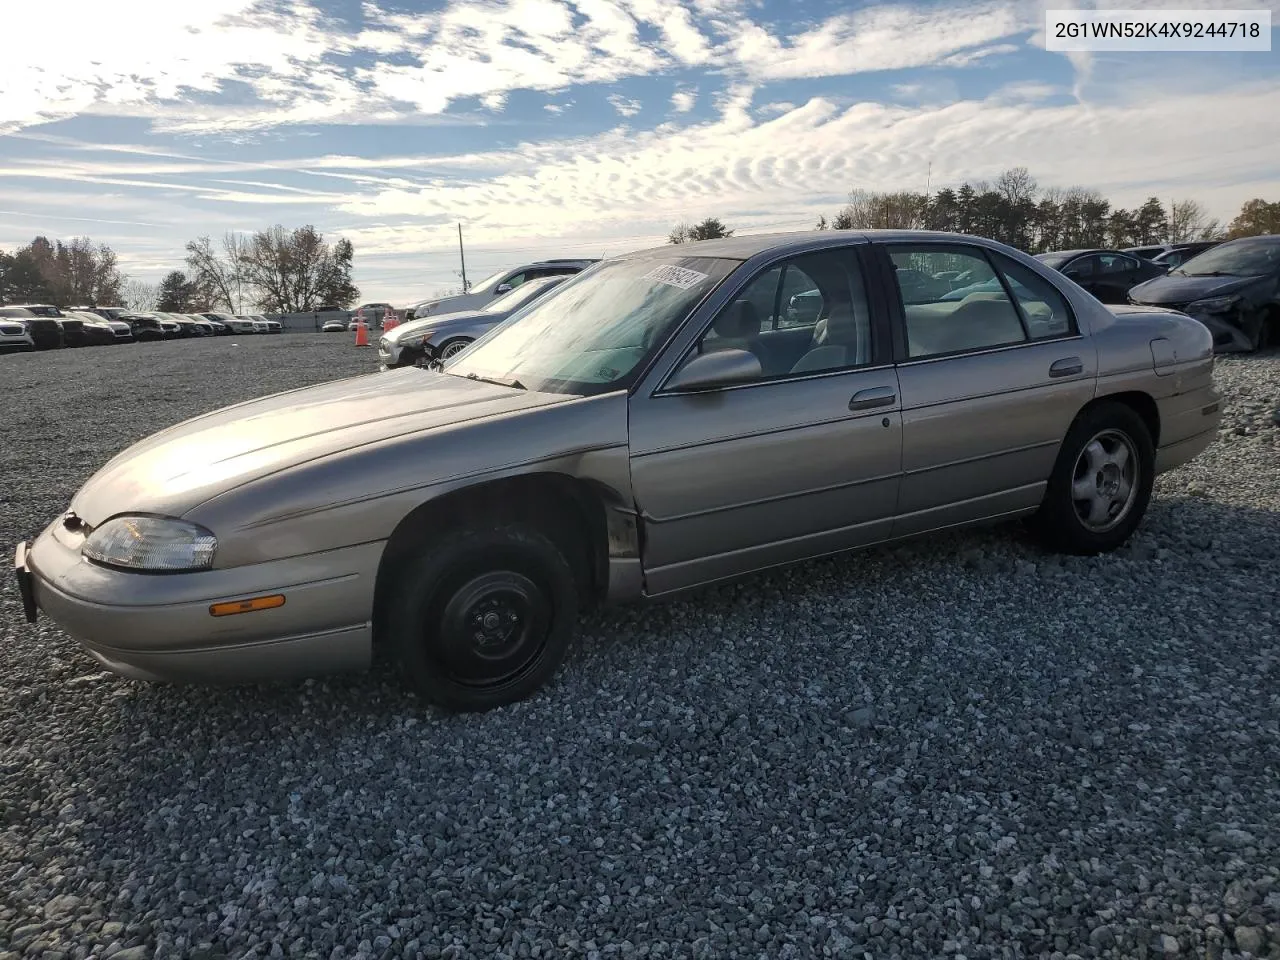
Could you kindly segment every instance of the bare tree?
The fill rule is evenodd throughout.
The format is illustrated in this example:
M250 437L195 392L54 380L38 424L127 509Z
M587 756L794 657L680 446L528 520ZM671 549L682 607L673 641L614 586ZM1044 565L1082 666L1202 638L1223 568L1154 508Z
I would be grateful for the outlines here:
M1015 206L1032 201L1036 197L1038 190L1038 184L1026 168L1020 166L1005 171L996 179L995 190L1010 206Z
M234 313L243 312L244 279L242 270L244 241L238 234L227 233L223 239L221 254L215 250L209 236L203 236L186 244L186 262L196 290L196 299L213 310L222 310Z
M1219 220L1209 217L1199 202L1190 199L1172 202L1169 217L1169 242L1182 242L1219 239L1222 234Z
M849 202L836 215L831 224L837 229L918 229L923 227L928 200L924 195L905 191L893 193L876 193L862 189L854 189L849 196Z
M344 239L330 245L313 226L309 225L292 230L278 225L247 238L239 262L241 282L254 291L256 304L261 310L284 313L313 311L322 303L348 304L359 296L359 291L350 281L353 253L352 245Z
M131 278L126 280L122 286L121 297L124 306L135 312L146 312L156 309L156 303L158 295L158 289L157 285Z

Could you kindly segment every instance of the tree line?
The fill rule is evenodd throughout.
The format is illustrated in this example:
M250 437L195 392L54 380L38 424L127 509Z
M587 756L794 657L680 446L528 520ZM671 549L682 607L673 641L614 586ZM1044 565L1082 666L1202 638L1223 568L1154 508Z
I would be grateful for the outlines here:
M122 305L136 311L160 310L180 313L218 311L240 314L253 310L274 313L310 312L326 308L347 309L360 295L352 280L354 247L345 237L330 244L312 225L291 229L278 225L253 234L227 233L217 247L206 235L185 244L185 270L171 270L158 285L130 278L119 270L116 254L106 244L96 244L87 237L52 241L42 235L10 254L0 251L0 303L50 303L66 307L81 305Z
M1008 169L992 182L979 181L930 193L906 191L884 192L854 189L845 205L830 217L820 216L815 229L921 229L963 233L987 237L1031 253L1080 248L1118 248L1172 242L1229 239L1280 232L1280 202L1249 199L1226 228L1207 215L1202 205L1193 199L1174 200L1167 205L1154 195L1133 209L1115 207L1097 191L1083 187L1041 188L1025 167ZM712 216L696 224L680 223L669 234L670 243L731 236L733 231Z
M94 244L88 237L78 237L65 242L38 235L29 243L10 254L0 250L0 303L53 303L67 305L115 303L121 299L127 278L119 271L116 254L106 244Z

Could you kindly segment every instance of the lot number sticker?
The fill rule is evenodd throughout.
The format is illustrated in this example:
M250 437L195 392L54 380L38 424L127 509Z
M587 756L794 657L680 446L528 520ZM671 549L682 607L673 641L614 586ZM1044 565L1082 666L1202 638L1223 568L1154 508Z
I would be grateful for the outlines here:
M708 275L692 270L671 265L662 265L647 273L642 279L650 280L683 289L688 289L707 279Z

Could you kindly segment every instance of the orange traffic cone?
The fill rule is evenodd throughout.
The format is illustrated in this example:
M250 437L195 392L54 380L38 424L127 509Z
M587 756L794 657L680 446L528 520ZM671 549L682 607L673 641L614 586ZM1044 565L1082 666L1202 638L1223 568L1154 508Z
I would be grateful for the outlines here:
M361 318L357 323L355 345L358 346L365 346L369 345L367 326Z
M398 326L400 322L394 310L388 310L383 321L383 330L391 330Z

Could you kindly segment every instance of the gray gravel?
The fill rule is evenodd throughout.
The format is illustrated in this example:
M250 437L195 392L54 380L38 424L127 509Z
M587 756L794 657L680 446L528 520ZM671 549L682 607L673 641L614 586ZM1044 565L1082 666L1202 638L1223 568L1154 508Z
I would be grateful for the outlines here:
M386 674L229 691L136 684L101 673L49 622L28 629L9 579L0 588L0 957L773 957L1280 957L1280 426L1280 354L1220 361L1227 413L1221 442L1195 464L1162 479L1148 519L1129 548L1100 560L1047 557L1011 527L799 566L673 602L596 614L554 687L530 702L484 716L447 717L423 708ZM290 335L0 357L6 415L0 423L0 542L6 549L56 515L86 476L124 445L179 419L253 395L372 369L373 357L342 338Z

